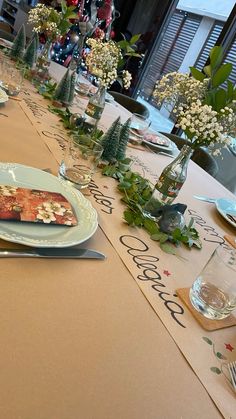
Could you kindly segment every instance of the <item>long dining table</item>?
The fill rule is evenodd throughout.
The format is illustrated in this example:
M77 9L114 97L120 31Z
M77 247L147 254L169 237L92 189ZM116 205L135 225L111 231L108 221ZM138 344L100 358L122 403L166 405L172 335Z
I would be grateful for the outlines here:
M223 219L212 204L195 201L192 194L233 198L232 194L194 163L190 162L187 180L179 196L179 201L188 204L187 218L193 217L203 242L203 250L179 248L179 257L167 254L140 229L129 227L122 218L124 208L114 180L106 177L97 172L85 196L97 210L99 225L94 235L80 246L98 250L106 255L106 260L24 259L1 259L0 294L1 313L0 376L0 419L200 419L236 418L236 400L231 387L224 374L216 374L210 369L218 363L209 341L228 359L236 359L236 326L211 332L204 331L174 293L178 287L189 287L217 245L224 244L224 234L235 234L234 228ZM25 81L22 91L16 99L10 99L0 107L1 162L14 163L49 171L57 177L59 164L68 135L56 115L48 111L49 102L38 94L29 81ZM171 161L170 157L128 147L128 154L134 161L133 168L154 182L165 165ZM123 123L129 116L129 112L116 103L107 103L100 125L105 130L120 115ZM75 100L72 111L81 113L88 100L80 97ZM154 282L154 275L164 282L166 298L157 290L158 282ZM59 75L62 69L54 63L51 70L53 76ZM13 243L1 241L1 247L14 247ZM148 277L144 270L151 269Z

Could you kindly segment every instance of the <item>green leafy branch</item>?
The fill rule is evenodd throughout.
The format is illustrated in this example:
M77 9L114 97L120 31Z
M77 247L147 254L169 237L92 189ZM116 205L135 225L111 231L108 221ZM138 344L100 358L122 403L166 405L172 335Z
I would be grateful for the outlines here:
M81 118L77 115L75 119L74 113L73 115L69 109L70 108L63 109L55 107L56 106L49 105L48 108L51 112L59 116L64 128L68 130L70 135L79 136L81 136L86 135L83 126L83 119ZM103 131L95 128L92 134L93 139L100 140L103 134ZM76 125L77 118L80 122L81 119L81 124Z
M211 49L210 53L209 64L203 68L202 72L197 69L193 67L190 67L191 73L193 77L197 80L201 82L206 79L208 80L208 88L206 94L205 100L205 104L213 106L211 107L218 112L226 106L236 99L236 88L233 84L228 78L232 72L233 66L231 63L222 63L224 57L223 50L222 46L216 46Z
M189 225L185 225L183 229L177 228L171 233L166 233L162 231L157 223L144 215L142 208L151 196L152 190L152 186L150 182L139 174L131 171L128 167L123 168L125 161L116 162L116 165L108 165L103 167L102 174L113 178L118 181L118 189L122 195L121 201L126 204L127 208L123 213L124 219L129 226L144 228L149 234L151 239L159 242L162 250L170 254L176 254L177 247L183 244L190 248L194 246L200 249L202 247L198 232L193 226L193 221L191 218Z
M45 98L51 100L53 100L53 96L56 89L57 84L56 82L48 81L47 83L43 84L39 84L38 89L38 93L39 93Z
M125 62L125 57L140 57L140 54L137 53L136 50L137 49L135 44L139 39L141 35L142 34L135 34L137 35L133 35L129 42L127 39L126 41L125 36L121 41L117 42L117 44L120 48L122 53L122 57L119 61L118 66L118 68L124 67L123 66Z

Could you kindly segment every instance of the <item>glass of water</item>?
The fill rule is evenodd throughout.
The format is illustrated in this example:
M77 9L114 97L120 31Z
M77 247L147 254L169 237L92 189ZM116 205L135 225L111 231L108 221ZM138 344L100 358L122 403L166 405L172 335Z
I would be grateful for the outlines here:
M195 309L201 313L206 317L212 319L223 319L229 316L236 307L236 250L230 247L219 246L215 251L193 284L190 290L190 300Z
M141 144L144 136L151 124L151 121L145 118L144 116L134 113L131 118L130 129L130 142L136 144Z
M23 80L23 76L20 70L16 69L13 64L9 60L5 60L1 67L0 79L1 81L1 87L5 90L9 97L10 96L17 96L19 93L21 89Z
M70 184L78 189L82 189L87 187L91 181L92 177L96 170L98 163L103 151L103 147L98 142L93 140L89 135L75 135L69 139L65 152L65 154L60 166L59 171L59 176L70 183Z

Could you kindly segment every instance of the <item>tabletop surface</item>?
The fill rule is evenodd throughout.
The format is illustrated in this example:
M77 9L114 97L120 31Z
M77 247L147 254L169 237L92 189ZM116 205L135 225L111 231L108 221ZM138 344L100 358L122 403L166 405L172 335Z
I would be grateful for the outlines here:
M1 315L0 376L0 418L9 419L172 419L222 418L221 414L176 344L173 338L141 291L103 228L99 228L86 245L105 253L108 258L104 261L1 259L0 296ZM17 100L9 100L0 110L1 136L1 162L14 162L52 171L57 175L58 163ZM222 195L222 186L192 163L189 178L198 176L199 180L206 179L204 192ZM157 158L161 167L170 162L169 158L146 153L146 164L154 169ZM119 107L107 105L106 121L112 122L119 113L125 117L128 113ZM226 223L215 216L214 223L232 234ZM207 203L207 211L211 214L212 208ZM201 187L196 183L196 194ZM194 260L200 260L198 255Z

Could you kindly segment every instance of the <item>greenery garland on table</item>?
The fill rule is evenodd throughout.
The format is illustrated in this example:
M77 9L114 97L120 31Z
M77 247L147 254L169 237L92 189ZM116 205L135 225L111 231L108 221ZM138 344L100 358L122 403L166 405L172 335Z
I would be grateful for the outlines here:
M149 233L151 239L160 243L160 248L165 252L171 254L176 254L177 247L182 243L190 248L194 246L199 249L202 247L198 232L193 226L193 219L190 220L190 223L182 228L176 228L171 232L163 232L157 222L146 217L143 213L142 208L149 199L153 188L150 182L139 174L131 171L130 168L131 159L123 158L125 156L124 149L127 144L127 130L129 129L130 119L122 126L119 131L122 135L120 141L122 148L116 157L116 161L112 161L108 164L102 166L102 174L113 178L118 181L118 189L122 196L121 201L127 205L127 209L124 212L124 219L128 225L143 228ZM83 128L75 124L75 118L68 108L64 109L49 105L48 107L51 112L59 115L64 127L68 130L71 135L85 135ZM39 93L46 98L53 101L57 84L48 80L46 84L39 84L36 86ZM104 141L105 137L109 142L109 136L103 135L103 131L97 129L92 136L98 140ZM18 60L18 68L25 66ZM119 119L112 125L114 126L119 123Z
M118 181L118 189L122 196L122 202L126 204L127 208L124 212L124 220L131 226L143 228L149 233L151 239L159 242L162 250L170 254L176 254L177 247L182 243L190 248L194 246L199 249L202 247L198 232L193 226L193 219L190 220L189 224L184 226L183 229L177 228L172 232L168 234L162 231L156 222L143 215L142 208L149 199L153 188L149 180L145 179L141 175L130 170L131 159L124 158L113 163L102 166L102 174L113 178ZM74 126L72 119L73 115L68 108L64 110L49 106L49 110L55 114L59 115L64 127L71 133L79 135L83 134L83 129ZM102 131L98 130L94 134L97 140L104 138ZM123 126L129 125L129 119Z
M124 212L124 218L128 225L143 228L149 233L151 239L159 242L162 250L171 254L176 254L176 248L182 243L186 245L190 248L194 246L200 249L202 247L198 232L193 226L193 219L190 220L189 224L184 226L183 229L177 228L173 231L168 233L163 232L155 221L150 219L143 214L142 208L149 199L152 192L152 187L150 182L139 174L131 171L128 167L131 159L125 159L125 160L118 162L114 165L108 165L102 168L102 174L118 180L118 189L122 195L122 201L127 205L127 209ZM127 167L124 166L127 161Z

